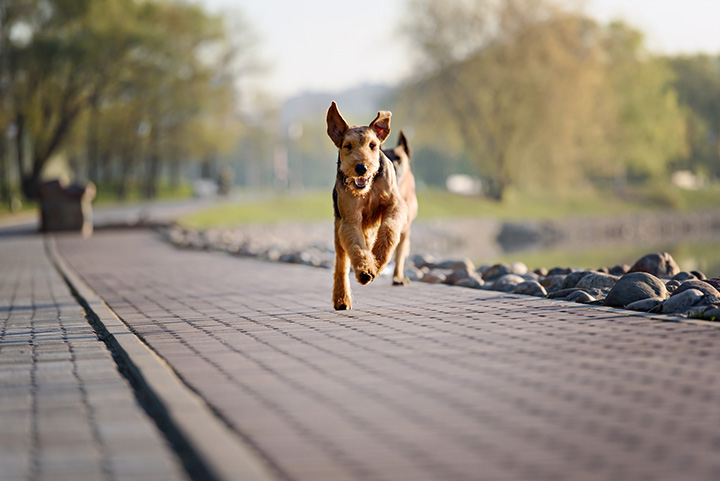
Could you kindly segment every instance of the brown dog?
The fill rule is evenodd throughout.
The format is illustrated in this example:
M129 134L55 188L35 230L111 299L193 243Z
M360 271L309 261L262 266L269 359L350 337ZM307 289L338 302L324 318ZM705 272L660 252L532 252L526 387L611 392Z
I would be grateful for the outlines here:
M395 171L391 162L381 150L380 146L390 133L390 112L382 110L368 126L350 127L340 114L333 101L327 113L327 133L339 151L336 182L333 192L335 223L335 263L333 293L333 305L336 310L352 309L352 301L349 280L349 267L353 268L357 281L363 285L368 284L385 268L400 239L408 220L408 209L399 191Z
M418 204L415 189L415 181L414 176L410 168L410 159L411 151L406 137L401 130L399 136L397 146L391 150L387 150L383 149L383 153L391 160L395 169L399 191L408 208L407 219L404 229L401 234L399 242L395 254L395 267L393 277L393 285L409 285L409 280L404 274L404 265L410 249L410 233L412 221L417 217L418 209Z

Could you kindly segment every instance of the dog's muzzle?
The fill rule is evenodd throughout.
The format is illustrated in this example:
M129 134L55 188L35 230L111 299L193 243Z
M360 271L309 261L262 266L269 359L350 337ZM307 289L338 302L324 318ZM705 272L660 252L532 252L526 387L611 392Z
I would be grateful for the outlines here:
M368 184L368 179L361 177L359 177L354 179L354 184L356 188L361 189L365 188Z
M367 167L363 164L357 164L354 169L357 174L360 175L364 175L367 171Z

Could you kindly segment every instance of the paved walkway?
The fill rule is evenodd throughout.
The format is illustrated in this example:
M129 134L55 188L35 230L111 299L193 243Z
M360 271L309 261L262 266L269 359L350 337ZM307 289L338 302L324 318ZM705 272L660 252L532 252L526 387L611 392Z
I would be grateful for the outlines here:
M42 237L35 235L0 236L0 481L25 480L77 481L84 480L179 480L187 478L180 462L152 421L139 406L132 389L118 371L116 364L105 345L98 337L63 279L47 258Z
M66 270L77 272L123 322L154 351L183 384L203 399L196 408L212 413L207 429L229 428L220 442L199 428L186 430L188 441L208 464L224 464L221 453L252 464L256 479L302 480L469 480L720 480L720 329L706 324L664 322L607 309L451 287L414 284L408 288L392 288L386 278L367 287L354 286L356 310L335 313L330 306L331 273L326 270L258 262L214 253L179 251L164 244L149 232L98 232L86 242L74 236L58 236L57 249ZM77 409L89 409L81 391L71 404ZM181 422L185 416L173 416L173 405L168 407L171 422ZM108 445L98 451L110 455L115 448ZM35 446L37 436L29 435L28 446ZM217 478L233 479L217 470ZM24 360L31 370L37 361ZM87 444L98 445L97 434ZM80 419L102 419L93 414Z

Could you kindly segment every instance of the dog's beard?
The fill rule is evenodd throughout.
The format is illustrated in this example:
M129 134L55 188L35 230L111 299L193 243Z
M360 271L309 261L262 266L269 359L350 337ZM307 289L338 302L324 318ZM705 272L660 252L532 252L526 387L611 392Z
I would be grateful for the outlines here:
M368 186L370 182L370 180L366 178L362 177L358 177L354 179L353 183L355 187L356 188L360 190L361 190Z

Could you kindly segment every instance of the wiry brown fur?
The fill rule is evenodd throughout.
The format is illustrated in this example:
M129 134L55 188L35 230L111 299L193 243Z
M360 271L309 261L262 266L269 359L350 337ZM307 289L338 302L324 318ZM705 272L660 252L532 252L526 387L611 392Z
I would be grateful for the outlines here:
M417 217L418 209L418 204L415 192L415 181L414 176L410 168L410 155L411 153L407 139L401 130L399 137L397 146L391 150L387 150L383 149L383 153L391 160L395 168L399 192L408 207L407 214L407 218L404 229L401 233L400 239L395 254L395 267L393 277L393 285L405 285L409 284L409 280L404 274L404 265L410 249L410 241L411 223Z
M351 266L359 283L364 285L372 281L386 266L399 241L408 219L408 209L398 188L395 170L390 161L379 148L390 132L390 112L382 110L368 126L350 127L340 114L333 101L327 113L327 132L339 151L336 182L333 192L335 216L335 263L333 293L333 305L336 310L352 309L352 300L349 279L349 270Z

